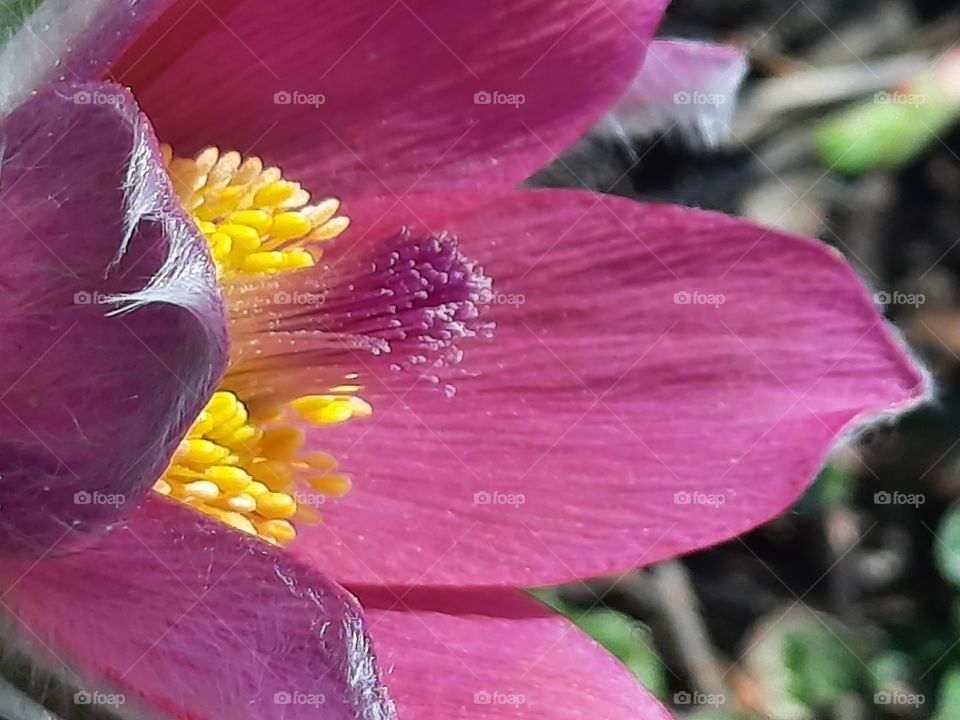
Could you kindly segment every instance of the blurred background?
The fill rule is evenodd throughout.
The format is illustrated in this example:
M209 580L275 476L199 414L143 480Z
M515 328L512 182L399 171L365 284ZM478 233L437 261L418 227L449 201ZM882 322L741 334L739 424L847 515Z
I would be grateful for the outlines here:
M897 422L841 445L803 498L786 514L744 537L688 557L620 576L542 592L542 596L610 648L680 717L805 719L810 718L960 718L960 389L960 64L960 60L930 83L935 58L960 58L960 6L951 0L675 0L660 35L729 43L746 52L751 68L726 140L712 147L677 129L644 137L592 136L538 176L533 184L579 187L720 210L821 239L843 252L937 381L934 401Z

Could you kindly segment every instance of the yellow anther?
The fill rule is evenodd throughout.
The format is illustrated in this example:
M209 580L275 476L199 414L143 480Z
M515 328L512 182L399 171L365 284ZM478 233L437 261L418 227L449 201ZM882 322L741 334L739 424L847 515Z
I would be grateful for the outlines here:
M246 515L254 512L257 508L257 502L252 495L242 493L222 500L221 504L225 509Z
M250 482L244 490L248 494L257 497L266 493L269 492L269 488L261 482L257 481Z
M311 478L309 481L310 486L316 490L326 495L337 497L341 497L347 494L351 488L351 481L347 476L340 474L330 474Z
M372 415L373 410L372 406L361 398L356 396L349 396L348 402L354 417L368 417Z
M301 396L290 403L291 407L302 417L309 422L322 425L339 423L349 420L354 417L367 417L372 413L372 409L365 401L353 396L315 395Z
M316 262L313 256L307 250L289 250L284 252L284 264L283 269L288 270L294 270L313 266Z
M284 268L284 254L279 251L271 251L269 252L260 252L252 253L246 256L241 267L245 272L256 274L261 273L274 272Z
M217 512L209 512L207 513L219 519L225 523L243 532L253 535L259 534L253 522L243 515L237 512L227 511L221 511Z
M214 166L219 156L219 152L214 146L203 150L197 157L195 161L199 172L206 178L210 171Z
M222 261L230 254L233 248L233 241L229 236L224 233L218 232L213 232L208 237L208 242L211 254L215 260Z
M338 216L317 227L308 236L309 240L327 241L340 236L349 227L350 221L347 217Z
M287 494L275 492L269 492L256 496L256 510L263 517L267 519L283 519L291 517L296 513L297 507L296 502Z
M324 472L334 470L337 464L335 459L331 456L322 452L315 452L302 457L302 461L310 467L316 470Z
M205 479L204 473L182 465L173 464L166 470L166 476L174 481L185 482L196 480Z
M261 535L272 538L280 545L287 545L296 538L296 532L292 524L285 520L279 519L265 521L257 524L257 530Z
M218 231L227 235L233 240L237 242L242 248L255 248L259 246L260 242L260 233L255 229L247 225L232 223L224 223L218 226Z
M273 222L270 230L270 234L274 239L281 240L288 240L305 236L312 228L311 222L302 214L298 212L283 212L276 214L273 218Z
M253 479L243 468L222 465L210 466L204 470L204 478L214 483L225 493L229 494L243 492Z
M211 441L200 438L189 438L181 442L174 456L174 462L202 464L215 464L229 455L229 450Z
M205 436L219 443L227 443L231 440L235 441L230 444L236 444L235 439L236 434L247 426L245 425L247 418L243 415L237 414L232 417L227 418L212 429Z
M194 214L199 220L214 221L218 218L225 216L237 209L244 199L245 189L237 187L228 187L221 189L213 189L204 187L202 204L194 209Z
M218 391L213 394L204 411L219 423L235 415L239 411L242 406L239 402L234 394L226 391Z
M202 500L212 500L217 498L220 494L219 488L213 482L202 480L184 484L181 488L176 488L174 491L187 497L193 497Z
M336 198L329 198L313 206L304 207L301 212L311 223L314 228L325 223L335 216L340 207L340 201Z
M244 210L231 213L225 220L229 223L247 226L253 229L260 235L264 235L270 230L273 220L270 214L261 210Z
M239 153L235 151L231 151L220 155L217 162L208 174L207 186L218 189L225 187L236 173L240 166L242 159Z
M237 173L233 179L233 183L238 186L245 186L264 176L264 171L262 162L259 157L254 156L250 156L245 159ZM279 170L275 172L279 177Z
M306 525L316 524L321 521L321 516L315 509L309 506L298 503L297 514L291 519Z
M278 207L284 209L294 209L303 207L310 201L310 195L297 184L297 188L293 194L287 199L279 203Z
M153 490L163 495L168 495L171 493L172 489L171 485L165 480L161 478L156 481L153 486Z
M200 414L188 433L188 437L201 437L206 432L213 427L213 420L208 413L204 410Z
M292 484L291 471L290 465L286 462L278 460L270 460L261 458L256 460L248 466L248 470L254 479L262 483L272 490L284 490L290 488Z
M286 461L290 460L303 444L305 436L304 432L298 428L290 426L281 426L265 430L261 439L261 446L266 457L273 459Z
M276 206L292 197L299 188L295 183L283 180L278 180L268 184L257 191L254 198L255 204L259 206Z
M244 444L250 442L257 436L259 431L253 426L248 424L241 427L234 431L227 441L232 444Z

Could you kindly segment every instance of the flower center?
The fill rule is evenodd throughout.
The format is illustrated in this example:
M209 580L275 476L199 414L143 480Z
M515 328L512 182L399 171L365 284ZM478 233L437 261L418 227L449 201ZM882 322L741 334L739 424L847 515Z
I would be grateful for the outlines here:
M246 532L283 546L296 537L293 521L314 522L318 519L313 509L298 501L298 489L306 486L323 495L342 496L351 488L349 478L337 472L336 461L324 452L303 452L304 434L297 421L323 426L369 416L373 409L356 395L361 387L347 383L330 389L329 393L300 396L279 407L252 411L237 394L224 386L212 396L180 445L170 465L153 489ZM314 266L322 251L319 246L340 236L350 224L347 218L337 215L340 204L334 197L309 205L310 196L299 184L284 179L277 168L264 168L260 158L208 148L192 159L175 157L168 146L161 146L162 156L180 204L206 238L222 284Z

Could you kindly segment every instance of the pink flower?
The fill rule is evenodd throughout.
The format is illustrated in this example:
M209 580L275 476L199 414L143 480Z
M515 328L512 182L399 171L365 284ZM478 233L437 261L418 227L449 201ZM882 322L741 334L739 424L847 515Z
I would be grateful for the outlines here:
M822 245L717 214L570 191L518 190L514 187L588 129L632 82L665 3L657 0L492 0L475 10L433 0L361 0L351 3L98 1L70 5L64 18L42 18L3 50L35 61L0 84L0 100L15 109L0 122L3 320L0 497L8 557L0 563L2 602L27 653L89 693L77 701L111 702L134 716L261 718L556 718L667 717L610 656L514 589L622 570L731 538L784 510L808 482L838 434L867 415L896 409L922 395L922 383L846 264ZM339 197L352 229L310 258L294 243L289 257L262 256L254 262L303 262L290 272L243 275L223 271L243 232L205 221L188 201L194 164L163 157L154 135L183 159L211 145L259 156L311 191ZM354 486L328 468L300 503L323 502L319 523L296 523L297 538L281 549L218 521L211 513L282 544L288 496L278 491L251 516L237 497L203 515L190 508L221 500L209 481L174 479L168 466L203 467L195 456L216 446L179 442L209 417L216 388L234 393L264 428L289 409L320 423L307 437L314 471L329 453ZM314 233L338 234L335 204L308 212ZM287 457L277 448L255 462Z

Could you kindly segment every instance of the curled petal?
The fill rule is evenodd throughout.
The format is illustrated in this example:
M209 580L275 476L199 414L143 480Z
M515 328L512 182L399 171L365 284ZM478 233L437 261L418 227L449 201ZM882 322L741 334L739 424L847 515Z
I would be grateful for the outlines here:
M115 521L129 503L136 501L162 472L173 450L211 392L223 371L226 353L225 319L205 241L175 205L151 131L127 92L113 85L54 85L6 117L0 127L0 239L4 260L0 273L0 333L6 349L0 372L0 546L3 552L47 552L72 528L73 538Z
M346 202L362 232L384 236L407 224L415 232L448 231L493 281L487 321L494 326L492 338L464 342L461 363L424 367L422 382L391 386L390 357L355 354L383 384L363 394L374 408L370 419L316 432L311 442L334 455L355 484L348 496L323 506L323 523L305 529L290 548L344 582L540 585L630 568L730 538L780 513L807 485L839 433L863 417L898 409L924 393L923 383L851 270L835 252L812 240L791 236L718 214L574 192L522 191L462 196L443 194L406 198L401 209L388 200ZM449 383L456 394L440 392Z
M168 12L113 66L113 77L133 88L163 138L184 156L212 143L257 154L320 192L404 193L416 188L514 185L554 158L616 101L640 65L645 47L666 5L665 0L489 0L481 5L421 0L360 0L348 4L294 0L217 2L180 3Z
M738 89L747 72L747 61L741 52L731 47L673 40L659 40L650 43L643 66L620 101L598 124L598 131L605 133L644 135L666 131L676 127L691 137L712 146L725 139L736 106Z
M260 720L312 718L390 720L396 716L379 678L364 620L354 598L316 571L306 568L274 547L155 494L123 526L111 530L81 552L38 562L0 560L0 586L7 629L32 659L80 689L81 702L104 705L129 717Z

